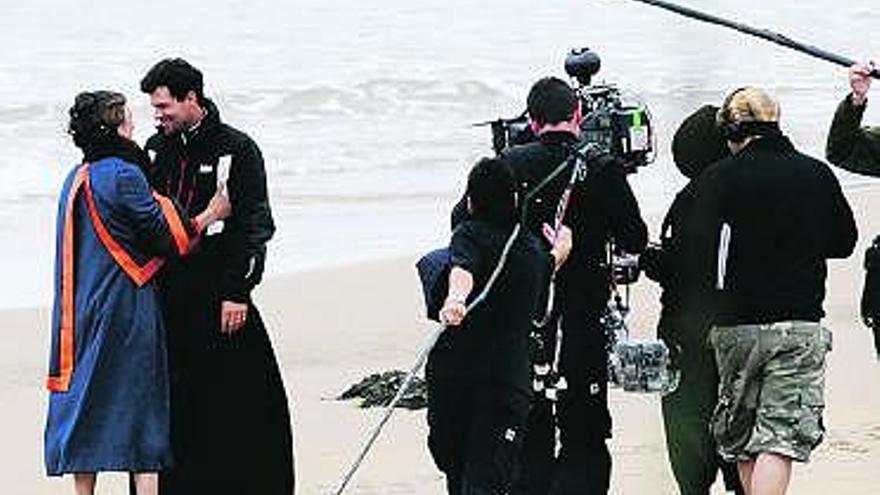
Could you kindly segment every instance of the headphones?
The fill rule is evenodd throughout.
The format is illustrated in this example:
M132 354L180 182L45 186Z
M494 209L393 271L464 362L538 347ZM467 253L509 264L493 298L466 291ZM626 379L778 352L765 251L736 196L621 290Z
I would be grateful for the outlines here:
M738 119L734 118L730 106L735 96L747 89L747 87L740 87L729 94L725 99L717 115L717 125L722 134L728 141L735 142L741 142L746 138L745 131L743 124L747 121L742 116ZM750 110L749 114L746 118L752 119L753 122L754 116Z
M751 104L746 105L747 114L743 115L735 115L731 106L737 95L744 91L751 89L751 87L740 87L732 92L727 96L718 112L716 119L718 127L722 135L729 141L737 143L744 141L748 136L762 136L775 134L779 132L778 122L773 121L759 120Z

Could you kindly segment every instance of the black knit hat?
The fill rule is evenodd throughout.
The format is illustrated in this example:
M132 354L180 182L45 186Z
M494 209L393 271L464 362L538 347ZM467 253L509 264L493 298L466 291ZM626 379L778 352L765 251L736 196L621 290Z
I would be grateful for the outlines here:
M672 142L672 151L674 162L684 176L692 179L697 176L708 166L730 155L729 149L725 138L717 126L716 117L719 107L711 105L705 105L687 117L682 123L675 133Z

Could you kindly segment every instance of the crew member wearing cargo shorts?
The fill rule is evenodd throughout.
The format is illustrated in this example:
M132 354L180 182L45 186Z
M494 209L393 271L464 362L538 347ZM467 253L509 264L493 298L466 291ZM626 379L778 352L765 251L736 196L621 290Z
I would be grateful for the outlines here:
M719 452L725 460L736 461L744 489L748 495L784 495L790 481L792 461L805 461L821 440L825 358L831 335L819 323L825 315L823 308L828 258L845 258L853 252L857 234L852 212L833 173L825 163L799 152L779 128L779 104L762 89L747 87L731 92L715 118L733 154L706 169L695 181L694 201L683 247L688 261L689 283L705 284L712 328L709 338L719 368L719 399L711 423Z
M710 344L714 350L721 377L719 402L712 423L712 431L717 440L719 452L727 462L749 462L764 452L771 452L795 461L808 462L810 453L822 440L824 427L822 423L825 357L831 346L831 333L816 322L802 321L786 321L774 323L715 327L710 334Z

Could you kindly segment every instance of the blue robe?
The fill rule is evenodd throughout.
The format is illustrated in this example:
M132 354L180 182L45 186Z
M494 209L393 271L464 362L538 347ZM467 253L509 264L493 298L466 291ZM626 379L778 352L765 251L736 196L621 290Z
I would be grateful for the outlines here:
M196 234L192 224L184 219L168 199L154 195L139 168L118 158L108 158L75 168L65 181L59 201L56 243L55 297L53 309L48 387L50 392L45 438L45 464L49 475L79 472L121 471L154 472L168 467L171 461L169 439L169 389L165 337L156 288L150 279L163 262L159 257L185 255Z

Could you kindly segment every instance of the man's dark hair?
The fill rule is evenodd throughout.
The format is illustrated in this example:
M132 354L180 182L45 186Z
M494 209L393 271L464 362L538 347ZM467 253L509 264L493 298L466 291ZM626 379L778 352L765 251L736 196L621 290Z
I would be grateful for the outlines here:
M563 80L553 77L546 77L536 82L532 87L528 95L527 102L528 112L532 119L541 125L558 123L568 121L572 117L577 104L577 96L572 88Z
M516 182L511 169L505 161L495 158L483 158L477 162L468 176L467 195L470 199L472 218L496 222L508 223L516 218L517 207L515 198L516 188Z
M151 68L141 81L141 89L144 93L151 94L159 87L165 86L176 100L181 101L186 98L187 94L191 91L195 94L200 105L203 101L203 76L201 72L182 58L169 58L160 61Z

